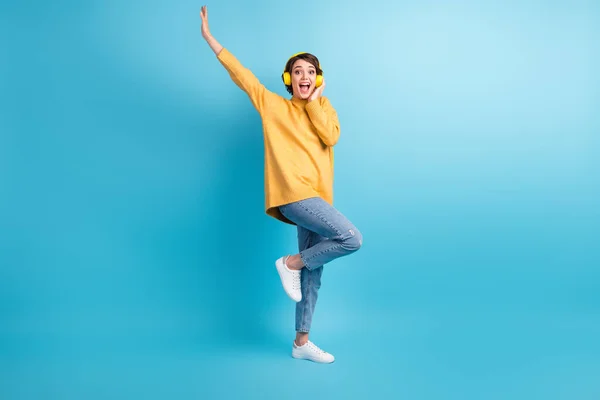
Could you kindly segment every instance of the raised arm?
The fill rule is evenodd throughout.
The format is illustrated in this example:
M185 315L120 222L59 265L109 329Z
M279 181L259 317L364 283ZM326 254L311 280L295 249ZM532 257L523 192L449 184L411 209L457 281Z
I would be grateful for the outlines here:
M256 109L262 113L266 106L266 99L270 93L251 71L243 66L237 59L212 36L209 29L208 20L208 15L207 6L202 6L200 15L202 24L201 29L202 35L220 62L227 70L231 78L237 86L247 93Z
M311 121L315 127L320 138L326 145L332 147L338 142L340 134L340 127L337 113L327 98L322 96L323 91L325 87L325 81L323 81L322 85L311 94L305 107Z

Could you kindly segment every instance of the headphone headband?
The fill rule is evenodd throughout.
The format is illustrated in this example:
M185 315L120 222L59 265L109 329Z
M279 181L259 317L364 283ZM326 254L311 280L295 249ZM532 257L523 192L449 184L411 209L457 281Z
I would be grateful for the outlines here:
M293 58L299 55L304 54L310 54L307 52L300 52L296 53L289 57L287 61L286 64ZM320 60L318 63L319 70L320 69L322 69L320 64Z

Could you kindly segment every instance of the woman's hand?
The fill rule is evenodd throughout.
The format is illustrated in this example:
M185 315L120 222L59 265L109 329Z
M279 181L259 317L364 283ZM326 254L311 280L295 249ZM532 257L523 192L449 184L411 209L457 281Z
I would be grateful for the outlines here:
M201 32L204 39L206 40L210 47L216 55L220 55L219 54L223 48L223 47L217 40L213 38L210 32L208 24L208 15L207 6L202 6L200 14L202 24L201 27Z
M325 79L323 79L322 85L315 89L308 99L309 102L317 99L322 96L323 91L325 87Z
M200 15L202 24L201 25L201 32L204 39L208 41L211 36L210 33L208 22L208 15L207 6L202 6L201 9Z

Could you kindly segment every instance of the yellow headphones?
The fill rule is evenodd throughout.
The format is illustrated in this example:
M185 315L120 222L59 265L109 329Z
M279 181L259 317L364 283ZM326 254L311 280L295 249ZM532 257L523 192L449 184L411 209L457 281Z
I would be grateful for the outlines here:
M282 77L284 84L288 86L291 85L292 81L290 73L286 71L282 74ZM315 82L315 86L318 87L322 85L323 81L323 77L320 73L316 78ZM306 54L306 52L298 52L300 53L296 53L289 58L288 61L294 57L301 54ZM322 69L319 61L319 69L323 70Z

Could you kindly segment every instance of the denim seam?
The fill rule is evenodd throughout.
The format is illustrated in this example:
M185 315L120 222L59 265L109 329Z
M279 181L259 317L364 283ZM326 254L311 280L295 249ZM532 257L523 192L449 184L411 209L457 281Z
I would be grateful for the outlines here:
M307 262L310 262L310 260L323 254L328 252L340 248L338 247L342 247L342 245L341 243L334 246L332 246L327 249L314 254L306 259ZM311 269L307 264L306 266L310 271Z
M307 302L307 298L303 293L303 297L302 301L305 303L300 308L302 314L299 322L296 327L296 332L306 333L310 331L306 328ZM303 252L307 249L311 247L312 243L309 237L307 245L304 249L299 251L300 257L304 264L306 268L310 271L307 263L303 256ZM310 274L308 278L310 280ZM304 288L304 286L301 287Z
M308 264L308 260L305 257L303 253L307 250L306 249L299 252L300 257L305 267L310 270L310 268ZM307 249L309 248L308 246Z
M302 327L306 327L306 318L308 302L308 295L307 297L305 300L304 298L304 303L302 313L302 318L301 323ZM306 291L307 294L310 291L311 281L311 275L309 272L307 278L308 287ZM312 240L309 239L308 244L308 248L312 247ZM310 237L312 238L312 234Z
M307 313L308 301L305 300L304 302L302 314L302 324L301 322L302 327L305 327L307 322L306 320L307 316ZM307 292L310 291L310 275L309 273L308 283L309 283Z
M326 219L319 215L318 215L306 206L303 205L305 204L301 201L297 203L306 211L320 219L320 220L326 224L334 231L335 231L337 236L341 236L341 232L333 225Z

